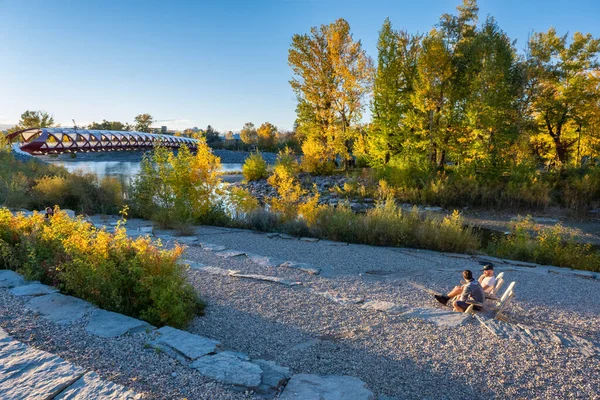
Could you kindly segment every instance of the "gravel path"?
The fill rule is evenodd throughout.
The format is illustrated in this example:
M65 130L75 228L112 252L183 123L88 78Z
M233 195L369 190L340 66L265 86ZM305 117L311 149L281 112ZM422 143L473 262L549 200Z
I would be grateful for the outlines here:
M217 339L228 349L247 353L250 357L273 360L297 373L350 375L364 380L377 395L398 399L427 398L586 398L600 398L598 354L588 358L575 348L564 348L551 343L525 345L513 340L495 338L474 319L459 327L442 328L419 319L410 319L375 311L366 311L353 304L341 305L318 294L324 292L343 297L389 301L414 307L443 308L427 294L408 285L410 280L443 292L457 283L463 268L479 269L477 262L434 252L358 245L334 246L325 242L312 243L278 238L269 239L267 234L203 226L198 231L199 240L286 261L303 262L322 269L322 275L312 275L289 268L260 266L244 256L225 258L196 246L189 247L183 257L194 262L248 273L282 277L304 283L294 287L212 274L193 269L188 270L189 279L207 303L206 315L195 319L188 328L190 332ZM212 381L145 345L147 335L142 333L114 339L102 339L86 333L82 323L66 327L53 324L23 309L24 299L14 297L5 289L0 289L0 325L17 340L58 355L87 369L95 371L103 378L145 394L149 398L232 399L254 398L252 394L239 393ZM556 332L578 335L600 343L598 306L600 302L600 281L569 276L533 273L502 266L496 272L504 271L506 281L516 281L516 299L508 313L509 319L538 328L549 328Z
M190 270L190 279L208 303L206 316L195 319L189 331L221 340L225 346L258 357L269 358L292 368L295 373L348 374L364 380L376 394L398 398L594 398L600 396L599 365L597 357L588 358L575 349L562 347L549 343L527 346L515 341L493 338L475 319L457 328L440 328L419 319L406 320L400 317L361 309L353 305L341 305L299 287L290 288L272 283L251 281ZM415 307L440 307L429 295L411 287L407 282L414 281L432 288L449 289L458 282L462 268L480 269L475 261L454 258L430 251L407 251L358 245L341 246L281 239L270 239L264 234L208 227L199 230L200 240L276 258L308 263L323 269L323 276L314 276L286 268L262 267L243 257L225 259L195 246L188 248L186 258L208 265L300 281L317 292L327 291L343 296L390 301ZM549 328L556 332L576 334L600 343L598 306L600 302L600 281L575 277L533 274L504 267L496 272L505 271L505 279L517 281L517 297L509 314L510 319L538 328ZM381 271L379 275L364 274L369 270Z

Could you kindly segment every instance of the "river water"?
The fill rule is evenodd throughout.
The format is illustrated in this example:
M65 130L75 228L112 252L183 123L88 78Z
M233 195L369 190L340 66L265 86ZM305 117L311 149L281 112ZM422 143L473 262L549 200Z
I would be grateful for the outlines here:
M81 171L94 173L100 179L104 177L114 177L129 182L140 170L140 161L86 161L51 159L47 159L46 161L55 165L59 165L64 167L70 172ZM241 172L242 168L242 164L234 163L221 163L221 170L228 173L233 172Z

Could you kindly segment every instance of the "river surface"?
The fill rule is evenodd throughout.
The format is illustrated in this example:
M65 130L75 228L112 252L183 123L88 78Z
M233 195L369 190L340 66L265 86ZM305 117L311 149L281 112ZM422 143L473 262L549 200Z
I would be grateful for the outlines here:
M55 165L59 165L64 167L70 172L81 171L94 173L100 179L104 177L113 177L124 180L128 183L140 170L140 161L87 161L46 159L46 161ZM221 163L221 171L226 172L241 172L242 168L242 164L234 163Z

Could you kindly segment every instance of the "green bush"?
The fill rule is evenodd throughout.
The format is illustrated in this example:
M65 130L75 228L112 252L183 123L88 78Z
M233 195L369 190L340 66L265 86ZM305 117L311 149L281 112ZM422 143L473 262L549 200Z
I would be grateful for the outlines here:
M242 171L244 178L248 181L253 181L267 178L268 174L267 168L267 164L260 152L250 154L246 159L242 167Z
M57 208L53 217L47 220L39 213L27 218L21 214L14 216L6 209L0 209L0 267L14 269L29 278L58 286L64 292L82 298L104 309L143 319L156 326L169 325L183 328L202 308L202 304L194 290L186 280L184 267L176 263L183 249L178 247L171 250L165 250L153 244L149 237L133 239L127 237L124 229L120 225L113 234L97 229L80 218L73 220Z
M591 244L584 244L577 241L577 237L571 232L567 231L560 223L550 228L540 228L528 217L511 224L511 234L507 237L491 242L486 251L500 257L537 263L600 272L600 252L594 250Z

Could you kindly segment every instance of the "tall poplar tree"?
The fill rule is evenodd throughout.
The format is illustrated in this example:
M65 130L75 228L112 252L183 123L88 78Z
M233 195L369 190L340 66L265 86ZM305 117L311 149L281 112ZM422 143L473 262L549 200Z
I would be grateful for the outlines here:
M365 104L365 97L369 93L372 74L372 62L363 49L360 41L354 41L350 31L350 25L343 19L339 19L333 23L311 28L310 35L294 34L287 61L295 74L290 83L298 99L298 115L297 122L298 128L305 136L303 150L305 158L312 158L316 166L320 163L332 164L338 156L346 161L350 156L352 141L353 125L360 121Z

